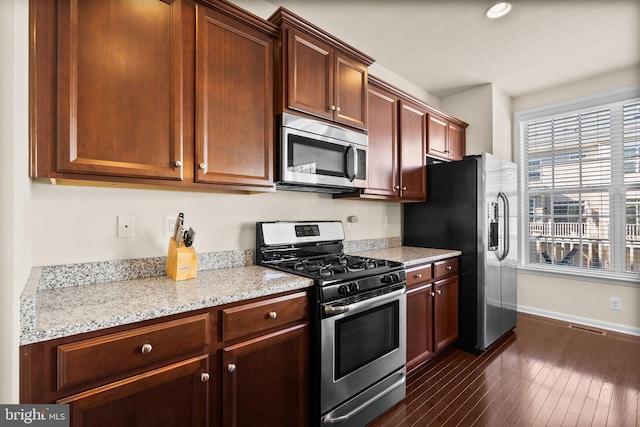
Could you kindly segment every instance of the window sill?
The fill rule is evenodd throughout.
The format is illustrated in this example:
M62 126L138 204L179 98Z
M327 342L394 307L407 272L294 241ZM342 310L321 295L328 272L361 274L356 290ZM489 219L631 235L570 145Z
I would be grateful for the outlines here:
M624 286L640 287L640 273L636 274L629 273L625 274L614 273L598 270L587 270L565 266L557 267L547 266L540 264L527 264L518 266L518 272L528 274L570 279Z

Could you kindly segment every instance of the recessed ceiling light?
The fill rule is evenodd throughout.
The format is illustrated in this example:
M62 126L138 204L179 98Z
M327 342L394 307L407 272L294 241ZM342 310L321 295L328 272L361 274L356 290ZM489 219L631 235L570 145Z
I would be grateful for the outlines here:
M496 19L504 16L509 13L512 9L512 4L508 2L498 2L493 5L485 11L485 16L490 19Z

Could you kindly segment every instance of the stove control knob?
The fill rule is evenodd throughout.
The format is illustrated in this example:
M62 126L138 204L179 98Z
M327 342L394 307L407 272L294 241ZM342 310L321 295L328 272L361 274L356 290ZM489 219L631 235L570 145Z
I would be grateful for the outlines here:
M354 293L360 290L359 284L357 282L353 282L348 285L348 289L349 293Z
M382 277L382 282L386 284L390 284L397 283L400 281L400 277L397 273L393 273Z
M348 289L346 285L340 285L338 288L338 294L341 295L346 295L348 293Z

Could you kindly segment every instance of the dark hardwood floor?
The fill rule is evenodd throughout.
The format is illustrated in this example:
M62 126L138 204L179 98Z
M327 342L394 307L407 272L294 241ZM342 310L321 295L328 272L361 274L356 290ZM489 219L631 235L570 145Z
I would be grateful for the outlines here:
M520 313L517 328L502 338L481 356L476 356L451 347L408 377L407 398L373 423L370 427L426 426L640 426L640 338L606 331L605 336L592 331L573 328L566 323Z

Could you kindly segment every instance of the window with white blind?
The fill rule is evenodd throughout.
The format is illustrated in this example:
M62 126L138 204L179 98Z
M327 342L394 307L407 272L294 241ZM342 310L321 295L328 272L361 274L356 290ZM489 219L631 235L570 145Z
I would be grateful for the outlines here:
M575 274L584 274L638 281L640 277L640 105L639 90L636 88L613 95L516 114L516 126L519 131L521 209L522 264L541 270Z

